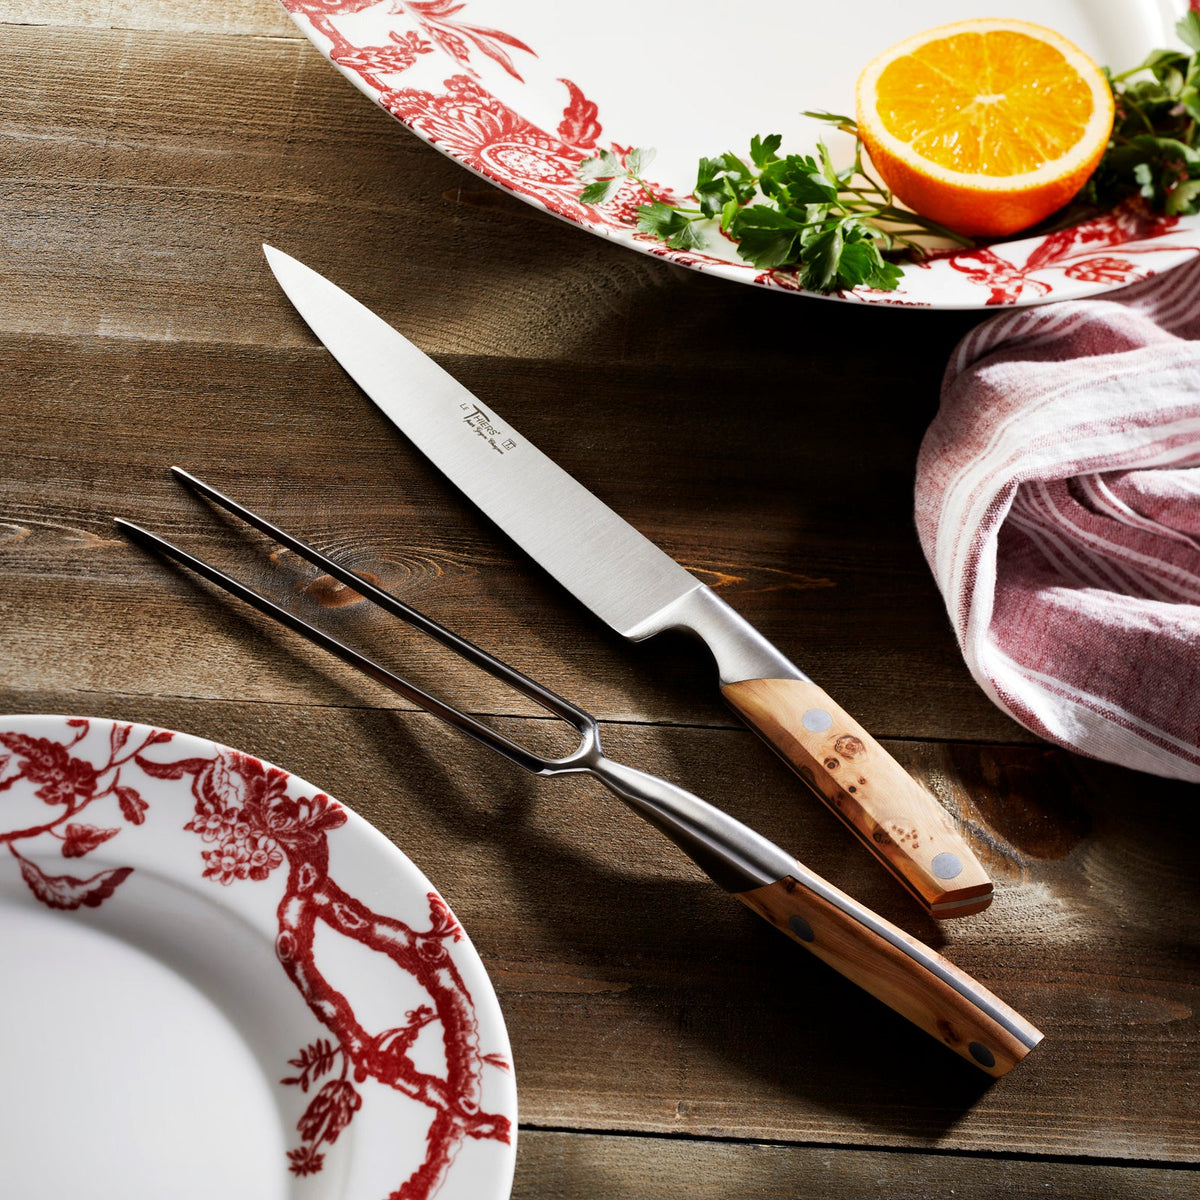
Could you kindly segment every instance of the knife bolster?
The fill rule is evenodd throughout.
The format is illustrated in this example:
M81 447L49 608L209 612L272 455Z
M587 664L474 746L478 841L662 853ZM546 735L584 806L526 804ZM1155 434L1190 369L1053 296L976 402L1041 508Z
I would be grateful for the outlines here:
M716 661L720 681L723 687L731 681L762 678L803 680L808 678L747 621L706 585L698 585L656 612L651 617L625 632L631 640L640 641L666 630L677 630L694 634L706 644Z

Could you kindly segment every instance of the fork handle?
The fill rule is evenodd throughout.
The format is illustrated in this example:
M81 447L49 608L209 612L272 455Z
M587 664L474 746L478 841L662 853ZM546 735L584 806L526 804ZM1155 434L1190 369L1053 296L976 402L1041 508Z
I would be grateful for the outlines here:
M1036 1029L976 981L930 949L803 866L784 850L724 811L664 779L606 758L596 746L587 758L586 769L664 833L723 888L840 973L990 1075L999 1076L1011 1069L1042 1037Z
M762 887L736 894L739 900L823 961L987 1074L998 1078L1013 1069L1043 1037L1037 1029L978 982L937 953L820 879L820 892L792 875Z

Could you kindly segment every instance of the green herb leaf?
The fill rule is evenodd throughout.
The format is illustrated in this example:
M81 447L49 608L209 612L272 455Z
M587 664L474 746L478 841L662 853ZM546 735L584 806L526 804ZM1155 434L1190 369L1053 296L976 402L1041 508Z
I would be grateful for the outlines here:
M661 201L654 201L653 203L639 206L636 210L637 224L639 231L665 238L673 234L685 218L677 209Z
M707 244L698 229L695 221L688 221L667 239L667 246L672 249L681 250L701 249Z
M635 148L626 156L625 167L627 174L636 177L644 176L645 170L656 157L657 151L653 148Z
M844 129L857 130L857 124L855 118L848 116L834 113L824 110L804 110L801 115L815 119Z
M1190 215L1195 215L1200 212L1200 179L1192 179L1183 182L1178 185L1167 195L1165 203L1165 210L1168 214L1177 216Z
M821 171L824 177L837 193L845 179L843 174L839 173L834 165L825 142L818 140L817 147L821 165Z
M1192 9L1176 24L1176 31L1181 40L1195 51L1200 52L1200 14Z
M791 155L772 163L764 169L760 177L759 185L765 196L777 199L781 207L836 203L838 198L838 185L827 179L813 157Z
M660 201L656 201L651 204L639 206L636 210L638 230L662 239L671 249L692 249L701 248L706 244L697 224L703 219L701 215L689 213Z
M762 269L776 268L795 262L796 247L804 227L800 222L771 206L759 204L743 208L729 225L729 234L738 242L739 256Z
M753 171L734 155L728 153L717 159L702 158L699 163L696 186L693 193L702 211L708 216L716 216L722 212L731 199L739 205L749 203L756 195L756 184Z
M1200 89L1195 85L1190 84L1182 89L1179 98L1179 102L1193 121L1200 121Z
M896 290L904 273L899 265L884 259L874 239L862 239L846 242L839 259L838 268L838 283L846 289L863 286L886 291Z
M839 221L820 232L806 243L800 274L800 281L803 286L817 292L827 292L837 286L838 266L844 249L842 227Z
M777 158L777 153L782 143L782 135L772 134L763 139L756 135L751 138L750 156L752 164L761 170Z
M578 178L584 183L617 176L625 177L628 173L618 157L610 151L604 150L597 156L583 160L577 172Z
M618 190L622 181L618 179L613 178L595 181L584 188L579 197L580 201L587 205L599 205L607 202Z

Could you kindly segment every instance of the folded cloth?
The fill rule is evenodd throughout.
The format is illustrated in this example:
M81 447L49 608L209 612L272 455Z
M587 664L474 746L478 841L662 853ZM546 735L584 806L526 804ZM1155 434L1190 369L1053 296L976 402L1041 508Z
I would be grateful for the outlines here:
M998 706L1041 737L1093 757L1163 776L1200 781L1200 264L1199 260L1105 297L1014 311L980 324L958 345L945 373L940 410L924 438L916 467L915 508L918 531L970 671Z

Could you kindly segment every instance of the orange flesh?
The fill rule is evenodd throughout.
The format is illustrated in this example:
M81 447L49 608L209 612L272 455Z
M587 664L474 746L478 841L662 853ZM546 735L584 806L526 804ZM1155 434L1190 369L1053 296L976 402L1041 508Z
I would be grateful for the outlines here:
M1066 153L1078 143L1093 112L1093 98L1086 82L1056 48L1017 31L995 30L985 33L964 33L933 41L890 63L879 76L876 94L879 119L890 134L911 145L916 154L944 168L969 174L1002 177L1034 170Z

